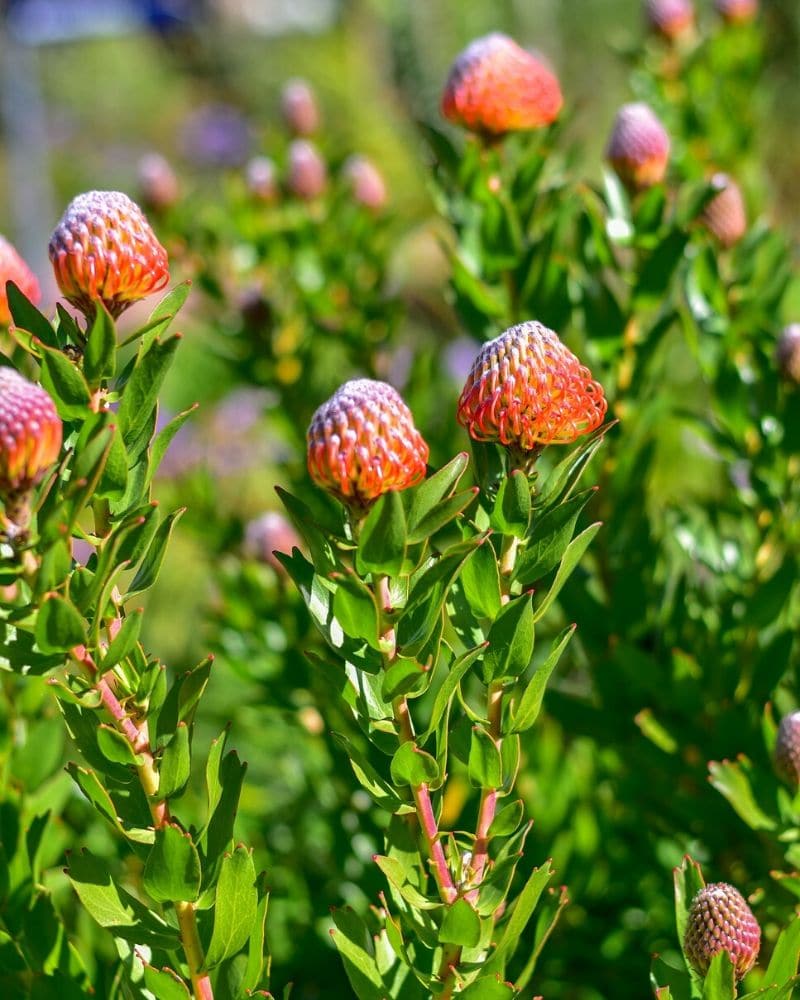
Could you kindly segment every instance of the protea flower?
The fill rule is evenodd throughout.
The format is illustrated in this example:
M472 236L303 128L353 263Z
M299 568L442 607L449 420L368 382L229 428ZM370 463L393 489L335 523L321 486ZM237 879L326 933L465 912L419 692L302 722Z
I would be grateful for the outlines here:
M793 323L784 328L778 340L775 353L776 361L783 377L788 380L800 383L800 323Z
M281 93L281 110L285 123L294 136L310 136L318 131L320 123L320 114L318 104L313 90L308 82L299 78L294 78L286 82Z
M275 511L269 511L248 523L245 529L244 550L248 556L268 565L279 573L285 573L284 567L276 557L275 551L290 555L293 549L301 546L300 538L291 523L282 515Z
M6 289L6 283L10 281L14 282L23 294L35 304L39 303L41 296L39 284L36 277L11 243L0 235L0 325L8 325L12 319L8 305Z
M53 401L46 391L9 367L1 367L0 372L0 495L4 501L6 518L22 528L26 525L29 514L30 493L58 459L62 440L62 424Z
M445 86L441 107L445 118L474 132L497 136L510 131L535 129L549 124L556 120L563 104L563 99L558 80L545 64L502 33L493 33L472 42L455 60Z
M644 189L662 181L666 174L670 152L670 139L662 123L646 103L630 103L621 107L617 114L606 150L606 157L622 181L629 187L635 190Z
M343 173L349 184L355 201L365 207L377 212L385 205L387 198L387 192L384 180L377 168L368 158L358 154L353 154L344 164Z
M246 184L251 195L260 201L269 202L276 198L278 189L276 171L274 162L268 156L257 156L249 160L246 166Z
M747 232L747 221L745 205L741 190L734 180L724 173L718 173L712 177L711 184L719 192L706 205L702 214L702 221L711 234L716 238L723 247L729 248L736 244Z
M93 317L97 301L101 300L112 316L117 317L134 302L163 288L169 281L167 254L138 205L122 192L93 191L76 197L66 209L50 240L49 253L59 287L66 298L89 318Z
M758 956L760 945L760 928L744 898L736 888L726 883L714 883L706 886L697 893L690 907L683 946L691 965L702 977L706 974L714 956L722 951L727 951L734 966L737 979L742 979L755 963Z
M532 320L513 327L483 347L474 362L459 400L457 418L475 440L500 442L521 460L550 444L568 444L599 426L608 408L601 384L592 379L591 373L561 341L555 332Z
M425 475L429 449L414 425L411 412L396 390L386 383L367 379L358 379L346 382L315 412L307 435L309 472L316 483L350 506L364 508L388 491L405 489L421 481Z
M687 32L694 25L695 13L692 0L645 0L645 15L650 28L667 39L674 40Z
M738 24L745 23L754 19L758 12L759 5L757 0L715 0L714 5L717 12L727 24Z
M288 153L288 163L287 184L290 191L296 196L305 200L312 200L322 195L327 185L327 168L323 159L316 147L311 142L304 140L295 140L290 145Z
M800 786L800 711L796 711L783 717L779 727L775 749L775 761L778 772L796 789Z
M143 155L139 161L137 170L139 187L143 203L156 211L165 211L174 205L178 200L180 193L180 184L173 168L167 159L159 153L153 152Z

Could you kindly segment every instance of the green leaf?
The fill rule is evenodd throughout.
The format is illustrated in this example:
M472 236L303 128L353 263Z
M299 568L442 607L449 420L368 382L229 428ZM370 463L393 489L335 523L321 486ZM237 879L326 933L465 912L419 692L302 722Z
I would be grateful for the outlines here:
M503 679L519 677L530 665L534 644L534 620L532 608L531 594L524 594L505 605L492 625L487 636L489 646L483 661L483 677L486 684Z
M477 618L494 620L502 605L499 571L495 552L491 545L485 544L477 549L473 556L463 567L460 578L460 583L467 601Z
M43 388L50 394L54 401L59 415L63 420L80 419L89 415L89 406L91 395L90 390L81 372L61 351L49 348L43 348L41 379Z
M172 738L163 751L158 771L159 776L158 797L164 799L178 796L185 788L190 776L191 760L191 754L189 728L185 722L180 722L177 727Z
M431 476L413 488L404 491L401 495L407 506L407 522L409 534L409 540L415 542L424 539L413 537L420 525L444 499L451 496L469 463L468 453L462 452Z
M35 307L13 281L5 281L5 293L14 326L30 333L48 347L57 348L58 344L54 330L47 318Z
M108 429L111 436L110 445L102 474L95 492L95 498L105 498L111 501L117 501L124 496L128 481L128 456L119 430L111 424Z
M502 767L500 752L495 742L487 731L481 726L473 726L471 735L468 764L468 774L470 782L474 787L493 789L499 788L503 784Z
M510 916L504 925L494 952L484 964L485 972L503 975L508 961L512 956L532 915L535 910L545 886L553 875L549 860L540 868L534 869L521 893L512 904Z
M523 553L518 556L514 569L513 578L528 583L534 583L556 566L561 559L572 537L579 514L597 490L593 487L547 511L540 519L534 521L533 530L528 544Z
M116 369L117 339L114 322L103 303L99 299L96 303L95 315L87 339L83 357L83 373L90 386L98 386L104 379L113 377Z
M62 597L54 595L49 597L43 603L36 618L35 637L38 648L45 653L67 652L77 645L85 644L87 640L83 619L74 607Z
M703 983L702 1000L736 1000L736 983L734 966L727 951L721 951L715 955L711 962Z
M565 628L554 641L550 652L544 662L535 672L526 686L516 711L512 711L509 732L516 733L524 732L532 726L538 717L548 681L553 671L557 665L564 650L578 627L574 624Z
M394 813L403 805L402 801L389 783L384 780L362 752L343 735L333 731L332 737L342 748L347 756L356 778L364 789L379 807L389 812Z
M388 993L376 963L371 945L371 937L363 921L349 908L333 909L332 916L335 928L331 933L333 941L342 959L349 980L355 995L360 1000L386 1000Z
M148 484L158 469L174 437L189 417L197 411L199 404L195 403L188 408L178 414L157 433L153 439L147 479Z
M139 334L144 336L144 343L147 347L151 342L165 333L184 304L190 292L192 281L186 280L167 292L152 311L144 328Z
M142 623L143 609L139 608L132 611L125 617L120 628L100 662L100 666L103 671L110 669L118 664L128 656L137 643Z
M126 595L125 600L148 589L155 583L163 561L171 534L175 525L185 512L186 508L180 508L167 516L158 527L148 548L145 556L134 578Z
M405 556L406 544L406 529L405 512L401 495L398 491L389 491L381 496L372 507L360 528L357 555L357 565L360 573L371 572L375 574L394 576L400 573Z
M796 975L800 958L800 917L795 915L789 924L780 934L774 948L771 960L764 978L765 983L782 985Z
M445 679L437 691L434 700L429 726L424 736L419 739L420 744L425 744L430 737L435 731L444 716L461 681L470 668L483 653L487 647L488 643L483 643L458 657L451 666Z
M522 800L516 800L509 803L498 812L491 824L489 832L489 838L509 836L515 832L519 827L524 815L524 806Z
M479 491L477 487L472 487L445 500L437 505L424 517L419 522L413 531L409 532L408 541L410 545L428 541L433 535L455 519L464 510L473 502Z
M247 962L242 979L241 988L246 991L252 991L258 988L269 971L269 957L265 956L266 944L266 921L269 899L269 894L266 887L266 876L263 872L259 878L257 889L259 898L256 916L249 939Z
M535 610L533 619L536 623L544 616L554 602L563 587L583 556L589 545L601 527L601 522L591 525L573 539L567 547L565 551L553 582L547 593Z
M155 340L150 344L142 343L135 367L123 391L118 414L119 422L126 445L133 443L146 427L153 413L165 377L181 338L176 335L163 342Z
M238 953L248 941L257 917L258 905L258 894L256 886L256 874L251 850L240 844L232 853L223 858L216 890L213 931L206 957L206 966L211 969L224 960Z
M499 976L481 976L472 982L468 987L458 994L459 1000L512 1000L519 995L511 984L502 980Z
M428 784L436 782L439 778L439 767L434 757L418 748L413 742L409 741L402 744L394 754L391 764L391 773L393 782L397 785L406 785L417 786L424 783Z
M693 899L705 884L700 867L689 855L685 855L680 866L676 867L673 872L676 922L678 939L682 944L685 939L688 915Z
M756 801L749 777L752 766L746 757L740 756L736 764L726 760L720 762L712 761L709 765L709 781L730 803L741 818L753 829L774 830L777 824L761 808Z
M154 840L154 832L151 826L146 828L143 824L152 818L148 815L140 818L141 826L125 826L120 818L118 805L113 801L108 791L100 781L94 770L86 769L71 763L67 765L66 770L87 798L102 816L113 826L115 830L127 839L140 844L152 844ZM107 764L105 771L111 770ZM68 706L62 706L62 712Z
M154 843L147 858L143 875L143 885L149 896L158 902L195 901L199 894L201 879L201 869L199 855L190 835L175 824L168 824L156 829Z
M502 481L490 517L490 526L504 535L511 535L521 539L526 537L530 521L531 507L531 496L530 485L526 475L520 469L516 469Z
M461 898L445 908L445 914L439 934L440 943L453 944L469 948L477 946L481 938L481 923L479 915L466 899Z
M381 687L381 696L387 702L392 702L395 698L405 695L415 696L423 693L430 685L432 671L413 659L399 658L384 672Z
M336 590L333 597L333 611L345 634L352 638L359 638L365 640L376 650L380 650L378 629L379 625L378 610L373 594L355 574L335 574Z
M145 963L144 968L144 983L148 990L159 1000L190 1000L190 994L182 979L170 969L166 968L159 970Z
M222 792L210 819L203 838L205 846L204 855L204 874L210 879L219 860L232 841L234 824L245 773L248 766L239 761L238 754L232 750L221 761L217 779Z
M143 758L135 753L128 739L120 732L112 726L102 723L97 729L97 741L98 747L103 756L113 763L133 767L142 763Z

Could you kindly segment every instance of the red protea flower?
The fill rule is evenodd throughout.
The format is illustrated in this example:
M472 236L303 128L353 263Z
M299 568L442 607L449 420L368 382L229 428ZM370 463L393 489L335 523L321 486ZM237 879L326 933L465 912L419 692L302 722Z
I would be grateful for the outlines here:
M0 494L5 504L6 517L17 525L24 526L28 516L30 492L57 460L62 442L62 424L53 401L46 391L9 367L1 367L0 372Z
M41 296L39 284L36 277L11 243L0 235L0 325L8 325L12 318L9 310L6 289L6 283L11 280L29 300L35 304L39 303Z
M386 185L382 176L375 165L367 158L358 154L353 154L344 164L343 173L350 186L355 201L360 204L374 211L378 211L385 205L387 198Z
M281 109L284 120L290 131L297 136L306 136L313 135L319 129L320 121L320 112L314 92L308 82L299 78L295 78L286 82L281 93Z
M716 883L707 885L697 893L690 907L684 941L684 950L693 968L701 975L705 975L714 956L722 951L727 951L734 966L737 979L742 979L755 963L760 949L760 928L744 898L736 888L726 883Z
M674 40L687 32L694 25L695 13L692 0L645 0L645 15L650 28L669 40Z
M94 191L77 196L69 205L50 239L49 252L59 287L66 298L89 318L94 315L96 300L101 300L112 316L117 317L135 301L162 289L169 280L167 253L156 237L141 209L126 195L120 192Z
M623 106L617 114L606 150L606 157L622 181L628 186L636 190L644 189L662 181L666 174L670 152L670 139L662 123L646 103L631 103Z
M754 19L758 12L759 5L757 0L715 0L714 6L718 14L729 24L738 24L745 23Z
M607 403L601 386L553 331L533 320L513 327L483 347L474 362L459 400L457 418L475 440L500 442L520 455L537 451L547 444L567 444L600 426L607 409Z
M317 149L311 142L304 140L295 140L290 145L288 153L288 163L287 184L290 191L296 196L305 200L312 200L322 195L327 185L327 168L325 162Z
M711 184L719 192L706 205L702 214L702 220L708 230L724 248L729 248L736 244L745 234L747 230L746 210L742 193L738 185L727 174L719 173L712 177Z
M556 120L563 104L563 98L557 78L540 60L502 33L493 33L472 42L455 60L446 83L442 99L442 112L445 118L474 132L500 136L509 131L537 129Z
M349 505L365 507L384 493L413 486L424 478L429 451L427 444L414 426L412 414L398 393L386 382L358 379L346 382L315 412L307 435L309 472L316 483Z
M800 323L792 323L783 329L777 343L775 353L776 361L783 377L788 380L800 383Z
M778 772L796 789L800 784L800 711L796 711L783 717L779 727L775 749L775 761Z

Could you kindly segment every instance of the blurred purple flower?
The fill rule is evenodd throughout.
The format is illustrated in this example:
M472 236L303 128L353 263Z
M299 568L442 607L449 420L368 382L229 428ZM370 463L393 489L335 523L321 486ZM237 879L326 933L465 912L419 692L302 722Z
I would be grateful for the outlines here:
M463 384L471 370L473 364L478 353L479 347L473 339L465 335L457 338L448 344L445 350L444 360L447 373L454 382L459 385Z
M198 108L190 114L184 124L181 142L184 153L188 158L203 166L212 167L229 167L240 166L247 160L252 140L251 129L243 114L233 106L222 104L207 104Z

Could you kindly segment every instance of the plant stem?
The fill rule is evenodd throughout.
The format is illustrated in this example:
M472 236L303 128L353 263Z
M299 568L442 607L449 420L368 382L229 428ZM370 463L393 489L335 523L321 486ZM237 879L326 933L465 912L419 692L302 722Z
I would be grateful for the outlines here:
M465 897L471 902L475 902L478 895L478 888L482 880L488 859L489 832L496 813L498 794L498 789L484 788L481 795L471 866L471 879L477 886ZM502 682L494 682L488 688L488 708L489 732L499 751L502 743L502 706L504 689Z
M194 905L190 902L175 902L182 943L188 966L195 1000L213 1000L213 992L208 974L201 972L204 958L198 932Z
M440 1000L448 1000L452 997L454 988L456 984L455 975L455 971L461 960L462 949L461 946L451 944L443 946L443 952L439 970L438 977L444 984L444 988L442 992L439 996Z

